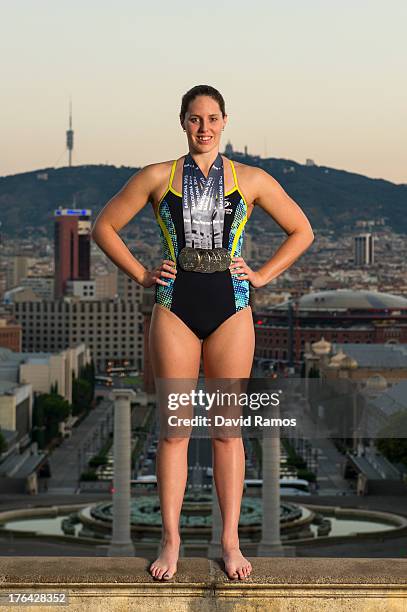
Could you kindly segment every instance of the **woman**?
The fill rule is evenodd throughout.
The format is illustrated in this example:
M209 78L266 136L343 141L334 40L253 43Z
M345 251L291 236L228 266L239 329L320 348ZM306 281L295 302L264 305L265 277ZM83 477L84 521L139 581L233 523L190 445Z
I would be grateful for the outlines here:
M249 303L249 283L255 288L262 287L280 275L310 246L314 237L310 224L298 205L288 196L278 182L262 169L231 161L219 154L221 135L227 121L223 97L214 87L199 85L188 91L182 98L180 121L188 141L189 154L176 160L148 165L131 178L118 194L108 202L96 220L92 233L93 238L114 263L143 287L156 286L156 302L153 309L150 329L149 346L154 376L163 379L180 378L197 380L202 356L205 378L250 378L255 341L252 313ZM226 573L232 579L245 579L251 574L252 566L239 549L238 526L243 488L245 459L242 437L217 438L212 439L214 476L223 523L221 542ZM160 438L156 461L163 530L161 553L150 567L152 577L170 579L176 571L180 543L179 520L187 478L187 452L189 436ZM188 195L193 178L205 188L214 172L217 187L212 199L222 212L210 230L218 239L216 255L223 264L209 264L209 273L201 274L195 260L195 243L189 243L193 205L186 203L193 191ZM154 271L147 270L130 252L117 234L149 201L152 205L161 230L164 254L162 262ZM240 255L245 225L255 205L265 209L289 236L270 259L256 271L252 270ZM202 237L210 226L200 216Z

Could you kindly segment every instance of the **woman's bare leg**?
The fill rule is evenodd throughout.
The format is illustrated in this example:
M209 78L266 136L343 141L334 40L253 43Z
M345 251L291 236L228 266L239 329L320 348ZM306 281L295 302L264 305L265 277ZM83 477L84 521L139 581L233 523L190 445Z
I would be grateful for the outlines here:
M180 543L179 522L188 473L187 456L189 437L164 437L159 440L156 458L156 471L162 518L162 552L149 568L153 577L159 579L163 578L168 579L172 577L176 571ZM169 379L174 378L181 378L197 380L199 373L201 350L201 342L196 336L174 313L163 307L156 304L153 309L149 338L149 347L150 357L155 378Z
M244 482L245 460L243 441L241 437L225 437L219 438L213 437L214 478L223 522L222 537L221 541L226 572L231 579L238 578L243 579L250 575L252 567L249 561L243 557L239 547L238 526ZM255 338L251 308L249 307L240 311L227 320L203 342L203 354L205 378L250 378L255 345Z

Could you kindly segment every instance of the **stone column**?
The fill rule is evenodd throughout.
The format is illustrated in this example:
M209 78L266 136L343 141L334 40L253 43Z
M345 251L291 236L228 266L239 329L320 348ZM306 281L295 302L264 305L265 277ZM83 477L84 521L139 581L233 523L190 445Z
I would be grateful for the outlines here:
M131 432L130 422L131 408L131 397L136 395L132 389L115 389L113 392L115 413L114 414L114 477L112 538L108 551L108 556L135 556L134 544L131 539L130 514L131 487L130 483L131 473L131 442L130 438Z
M281 544L280 533L280 440L278 433L273 433L272 437L264 436L262 448L262 468L263 476L262 499L262 535L261 540L258 546L258 556L284 556L284 549Z

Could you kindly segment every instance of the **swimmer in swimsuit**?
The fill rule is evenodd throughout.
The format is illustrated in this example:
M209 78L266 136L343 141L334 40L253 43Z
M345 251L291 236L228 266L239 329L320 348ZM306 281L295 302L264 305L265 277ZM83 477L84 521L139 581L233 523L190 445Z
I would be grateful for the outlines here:
M166 285L157 284L155 301L178 316L201 341L207 338L223 323L237 312L249 306L249 282L231 274L229 269L208 274L185 270L178 265L175 279L169 278ZM176 159L172 165L167 190L155 209L156 217L161 230L163 250L163 258L176 263L180 253L185 246L185 239L182 200L182 195L173 188L173 179L178 163ZM247 219L247 205L239 187L233 160L226 160L230 167L234 183L233 188L225 193L225 206L223 234L223 247L229 251L231 257L240 257L244 235L244 230Z
M198 85L183 95L179 122L187 136L189 153L176 160L148 165L131 177L124 187L104 206L92 229L92 237L113 262L143 287L155 287L155 301L149 331L149 355L155 378L198 380L201 358L206 379L246 379L250 377L255 345L253 320L249 299L249 284L254 288L263 287L291 266L313 241L313 232L306 216L275 179L262 169L235 162L222 156L224 180L224 209L222 247L228 251L231 264L225 269L208 273L182 268L180 261L181 252L186 245L186 226L183 217L183 181L185 160L190 156L205 180L209 181L213 168L218 168L220 139L227 122L224 99L216 89L207 85ZM161 554L150 566L150 574L157 579L170 580L176 571L180 543L179 526L181 509L188 475L187 454L189 437L160 438L156 459L157 478L162 520ZM239 547L238 528L243 487L245 459L242 437L218 438L212 440L214 477L222 518L221 546L226 573L230 579L246 579L252 571L251 563L242 554ZM164 257L155 270L148 270L130 253L118 233L149 201L152 205L160 230ZM287 237L271 258L254 272L241 255L245 226L255 205L264 209L286 233Z

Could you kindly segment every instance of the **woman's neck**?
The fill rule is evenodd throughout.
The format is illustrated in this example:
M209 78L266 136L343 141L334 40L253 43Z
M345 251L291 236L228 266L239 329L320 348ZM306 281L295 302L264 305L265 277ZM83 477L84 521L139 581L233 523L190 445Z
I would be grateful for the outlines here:
M207 177L213 164L217 157L219 153L218 149L203 153L199 152L189 151L190 154L200 169L206 177Z

